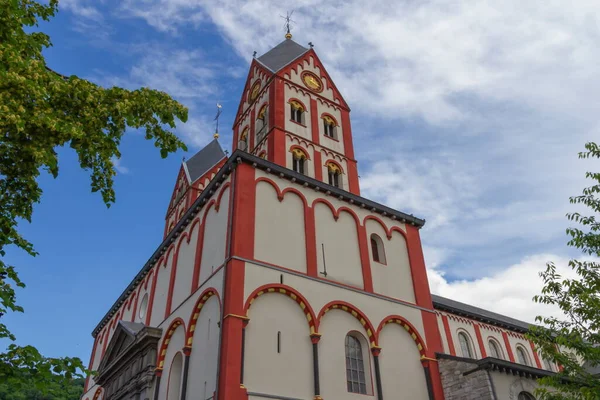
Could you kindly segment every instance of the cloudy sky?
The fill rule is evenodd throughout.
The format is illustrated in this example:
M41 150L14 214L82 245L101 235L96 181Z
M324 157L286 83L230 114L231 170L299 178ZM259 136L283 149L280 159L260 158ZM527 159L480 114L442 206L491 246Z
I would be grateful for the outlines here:
M224 104L224 127L231 125L253 51L261 55L283 39L283 14L294 9L293 39L304 46L310 41L351 108L362 195L428 220L421 232L432 292L531 322L543 309L530 301L542 286L537 274L549 260L563 266L575 254L565 246L569 196L579 193L585 184L583 173L599 166L576 159L585 142L599 137L600 2L577 0L566 7L564 1L511 0L341 1L61 0L59 16L40 28L52 36L54 47L46 52L49 65L64 74L75 74L104 85L147 86L167 91L190 108L190 121L176 130L191 148L188 157L210 140L216 100ZM17 253L10 256L20 264L29 287L19 295L28 313L7 320L21 341L36 344L49 355L73 354L88 358L91 338L88 334L161 241L165 211L183 153L162 161L151 146L133 132L123 143L123 158L118 161L117 204L107 211L97 195L90 194L86 174L76 169L76 161L68 151L61 152L62 175L57 181L43 177L44 199L25 232L42 254L33 260ZM230 149L231 135L225 131L220 142ZM52 339L41 339L37 329L49 329Z

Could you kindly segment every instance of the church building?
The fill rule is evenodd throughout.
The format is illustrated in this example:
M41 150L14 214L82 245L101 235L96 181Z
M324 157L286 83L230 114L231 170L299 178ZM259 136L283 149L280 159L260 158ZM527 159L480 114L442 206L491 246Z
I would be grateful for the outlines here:
M313 400L373 399L448 400L460 399L533 400L537 378L554 373L560 367L544 360L524 335L529 324L432 294L429 287L420 234L425 221L361 196L349 107L311 45L307 48L293 41L289 32L284 41L263 55L252 60L233 126L232 154L227 157L217 138L181 165L167 210L163 241L91 333L94 339L89 368L98 372L87 379L82 400L244 400L248 399Z

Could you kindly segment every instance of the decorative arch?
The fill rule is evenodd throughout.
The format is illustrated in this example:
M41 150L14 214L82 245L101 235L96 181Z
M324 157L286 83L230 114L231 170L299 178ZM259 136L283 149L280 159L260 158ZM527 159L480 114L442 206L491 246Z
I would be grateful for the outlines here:
M242 131L240 134L239 140L243 141L247 140L249 129L249 128L247 125Z
M500 343L496 338L492 336L488 336L487 339L488 346L491 348L490 344L493 343L495 346L499 354L500 358L504 360L506 359L503 348L502 347ZM492 352L491 351L487 353L489 354L488 355Z
M465 329L460 328L456 330L462 357L466 357L476 359L477 357L476 349L475 347L475 343L472 338L470 333L465 330ZM463 351L462 346L460 340L461 335L464 337L467 342L467 344L469 348L469 352L471 353L470 357L467 356L463 354Z
M324 112L323 114L322 112L321 119L322 119L328 122L326 123L332 124L337 127L339 124L334 116L328 113Z
M262 159L266 159L267 154L265 150L262 150L258 155L258 157Z
M337 169L339 172L339 173L343 174L345 173L340 163L332 159L328 159L325 163L324 165L329 169L331 170L333 168Z
M295 142L299 145L304 147L302 148L312 148L314 152L315 151L315 147L313 143L308 142L305 140L299 137L286 133L286 138L288 138L291 142Z
M176 330L179 326L183 326L185 332L185 323L181 318L177 318L172 321L162 342L160 348L158 355L157 366L156 370L163 370L165 358L168 346L171 338Z
M278 199L281 203L284 199L285 194L289 192L296 194L301 199L306 209L308 206L308 202L304 194L298 190L294 188L289 187L282 190L279 187L276 182L271 179L264 177L260 177L255 180L255 185L261 182L265 182L270 184L275 190L277 194Z
M257 114L257 119L264 119L264 117L268 109L268 103L266 103L262 105Z
M385 326L392 323L397 324L403 327L412 338L414 341L416 346L419 351L421 358L426 357L427 349L423 340L421 336L413 325L403 317L396 315L392 315L383 319L379 325L377 329L377 338L379 338L380 333Z
M191 348L193 344L193 337L195 330L196 324L199 317L201 311L204 305L211 297L216 296L220 305L221 303L220 298L216 289L211 287L205 290L199 297L195 305L194 306L188 323L188 327L186 335L186 346Z
M103 391L102 387L98 387L98 388L95 393L93 397L93 400L95 400L99 399Z
M291 145L289 150L292 154L297 155L299 155L300 152L304 157L305 159L310 160L310 155L308 151L302 147L298 145Z
M294 289L286 285L280 284L268 284L260 287L253 291L248 298L244 307L244 311L247 316L248 311L254 300L262 295L269 293L278 293L289 297L299 305L306 317L310 330L310 334L316 333L316 324L317 320L313 310L306 298Z
M305 106L303 102L296 98L291 97L291 98L288 99L288 104L289 104L295 107L301 107L299 108L303 111L301 112L307 112L308 110L306 106Z
M348 207L342 206L336 210L332 203L325 199L321 198L318 198L313 201L312 206L314 208L316 204L321 203L327 205L330 209L336 221L338 220L340 215L342 211L349 213L354 219L358 229L361 225L360 219L355 211Z
M349 303L342 301L332 301L324 306L319 313L317 320L319 325L324 315L328 312L332 310L341 310L346 312L350 314L359 321L364 328L368 338L371 347L376 347L378 342L375 329L368 318L366 317L364 313L354 306Z

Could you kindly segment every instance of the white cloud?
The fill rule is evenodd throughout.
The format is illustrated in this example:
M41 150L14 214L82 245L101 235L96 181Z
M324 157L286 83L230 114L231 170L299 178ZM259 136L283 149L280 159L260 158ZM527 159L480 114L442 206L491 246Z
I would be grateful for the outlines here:
M114 166L118 173L123 174L129 174L130 170L122 164L121 159L116 157L113 157L111 160Z
M469 304L531 323L535 323L535 319L537 315L563 317L561 311L556 307L532 302L533 296L540 294L543 283L538 273L545 268L547 262L552 261L557 267L557 272L565 277L574 277L573 271L567 268L568 259L552 254L540 254L522 259L516 264L510 266L489 276L473 280L463 280L448 282L441 271L434 268L429 268L428 273L431 291L438 295Z
M441 294L519 317L519 311L498 305L528 302L535 292L510 290L522 276L532 279L548 259L562 260L566 253L564 231L568 196L577 194L583 186L584 163L575 160L585 141L596 137L600 131L596 115L600 105L600 73L596 67L600 61L600 2L588 0L577 0L568 6L562 1L437 0L424 2L340 1L299 0L292 2L235 0L212 2L205 0L125 0L118 9L119 15L140 18L161 32L178 35L178 28L213 23L240 56L249 61L253 50L262 53L283 39L281 15L288 9L295 9L294 39L302 44L310 41L353 110L353 130L364 195L429 220L421 234L434 288ZM142 57L140 63L130 71L129 81L160 87L184 99L199 101L201 94L210 94L215 68L207 68L202 54L171 49ZM210 127L210 119L195 115L183 132L191 143L203 144L204 138L196 133ZM530 320L535 311L527 311L520 317ZM478 297L494 299L489 305ZM455 281L456 276L469 281Z

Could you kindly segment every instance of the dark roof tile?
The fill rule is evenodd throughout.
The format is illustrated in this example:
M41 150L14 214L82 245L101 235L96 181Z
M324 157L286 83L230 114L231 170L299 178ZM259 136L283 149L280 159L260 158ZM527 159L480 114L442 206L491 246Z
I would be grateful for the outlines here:
M187 169L192 183L203 175L226 156L217 139L215 139L189 159L186 162Z
M309 50L290 39L287 39L282 42L266 53L258 58L258 61L274 72L276 72L307 51Z

